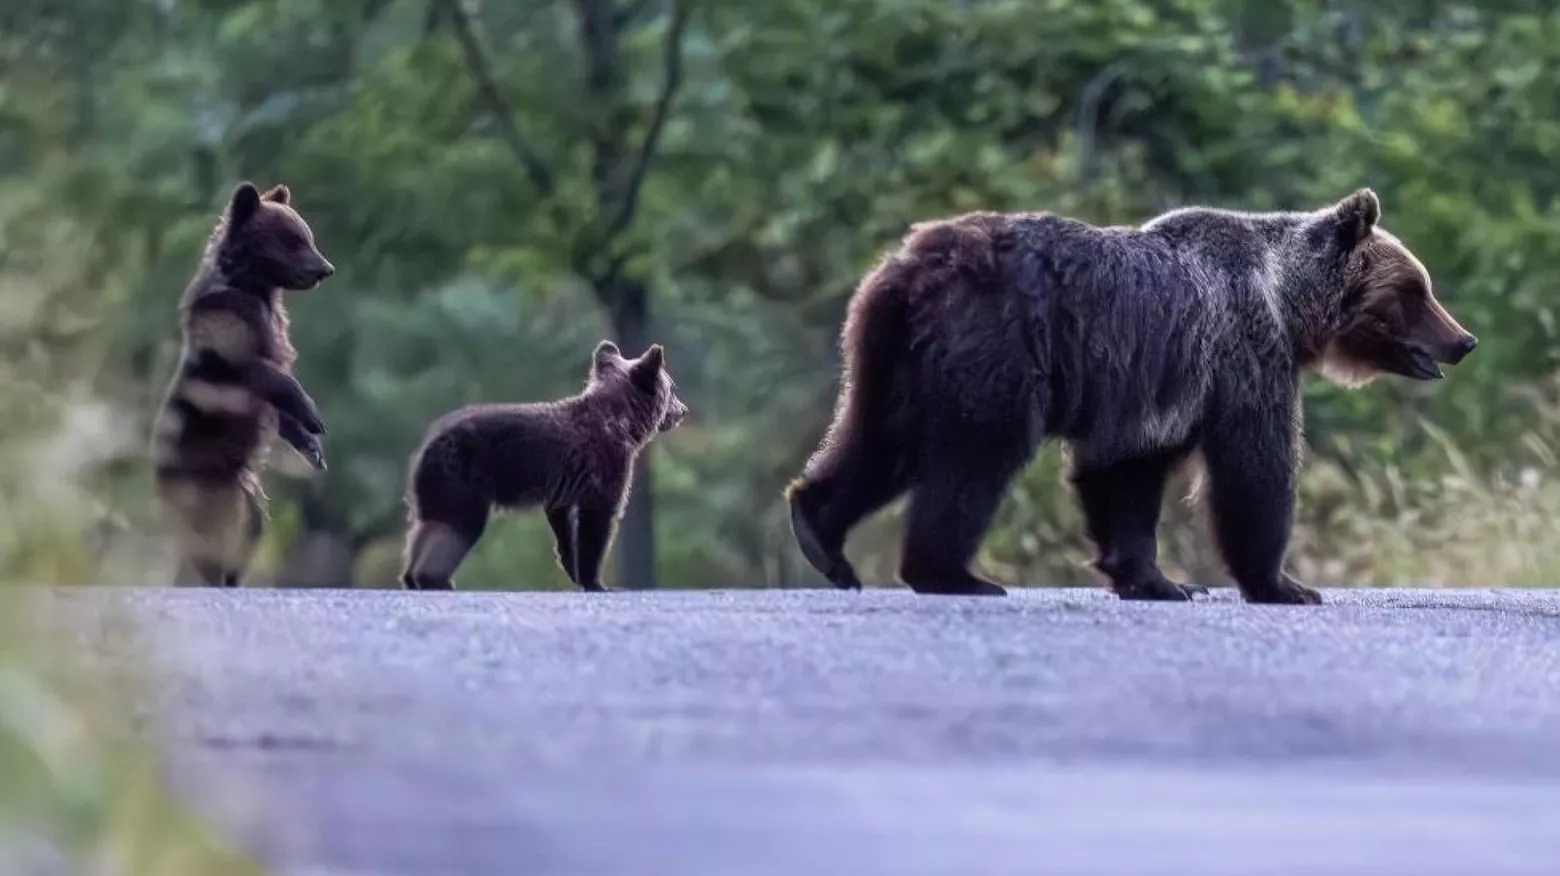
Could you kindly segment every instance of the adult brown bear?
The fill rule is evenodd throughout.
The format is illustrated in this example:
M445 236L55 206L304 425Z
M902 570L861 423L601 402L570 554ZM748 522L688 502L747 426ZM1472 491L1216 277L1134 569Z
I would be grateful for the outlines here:
M1379 227L1380 205L1374 192L1363 188L1333 205L1310 212L1246 213L1199 207L1171 211L1139 227L1099 227L1056 215L979 212L919 225L864 279L850 304L842 335L844 373L834 421L801 476L788 487L793 531L807 560L841 589L862 586L842 549L850 528L906 491L912 491L899 579L919 593L1003 595L1004 589L968 569L1009 483L1048 437L1071 445L1074 483L1098 554L1096 565L1123 599L1186 600L1198 589L1171 582L1157 568L1157 527L1163 490L1172 469L1196 450L1205 460L1218 545L1246 601L1266 603L1318 603L1321 596L1281 571L1292 521L1301 375L1307 369L1354 387L1384 372L1427 381L1468 354L1477 342L1435 301L1425 267L1400 241Z

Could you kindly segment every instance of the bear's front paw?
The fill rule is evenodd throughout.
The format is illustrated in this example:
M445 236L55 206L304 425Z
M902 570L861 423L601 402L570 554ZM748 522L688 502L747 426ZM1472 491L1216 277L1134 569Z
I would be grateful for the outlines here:
M302 448L301 454L310 465L317 471L327 471L327 464L323 448L316 438Z
M327 433L326 426L318 410L311 402L304 412L301 422L307 432L312 435L323 435Z

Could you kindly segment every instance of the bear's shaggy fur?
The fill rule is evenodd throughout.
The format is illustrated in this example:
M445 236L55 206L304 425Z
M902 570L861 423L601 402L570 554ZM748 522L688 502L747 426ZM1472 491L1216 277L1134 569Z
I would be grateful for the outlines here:
M326 430L315 404L290 372L297 356L289 338L281 292L312 289L335 271L316 247L310 227L291 206L289 188L280 184L262 195L253 184L238 184L208 243L199 268L180 300L182 355L156 419L151 451L158 494L176 531L181 557L180 581L192 574L206 586L237 586L262 535L265 498L258 479L270 441L278 435L320 470L326 466L319 438Z
M1001 595L1005 590L968 569L1009 483L1047 437L1068 442L1074 466L1070 475L1098 553L1096 565L1121 598L1184 600L1200 589L1169 582L1158 568L1156 532L1163 490L1173 469L1195 451L1203 457L1219 548L1246 601L1315 604L1321 597L1281 571L1293 512L1301 374L1310 369L1351 387L1384 372L1424 380L1442 377L1438 363L1457 363L1477 342L1435 300L1425 268L1401 242L1377 226L1381 208L1375 193L1363 188L1333 205L1309 212L1245 213L1207 208L1176 209L1138 227L1099 227L1056 215L977 213L921 224L863 280L850 305L842 332L843 376L835 419L801 476L788 489L793 531L807 560L841 589L862 586L842 550L850 528L906 491L912 491L899 578L920 593Z
M558 563L573 584L586 591L604 591L599 572L630 492L634 460L656 435L676 427L688 412L664 363L663 347L653 344L639 359L624 359L615 343L603 340L595 349L587 385L580 394L554 402L465 406L434 421L411 462L406 498L409 511L401 584L408 589L454 590L453 574L485 531L492 510L521 511L541 506L554 534Z

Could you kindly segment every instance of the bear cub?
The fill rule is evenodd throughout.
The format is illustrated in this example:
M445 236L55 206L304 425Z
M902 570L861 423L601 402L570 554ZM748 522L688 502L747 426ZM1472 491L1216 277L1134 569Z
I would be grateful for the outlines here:
M453 575L485 531L492 511L522 511L541 507L553 532L558 563L573 584L585 591L605 591L599 574L630 492L634 461L655 436L675 428L690 411L678 395L658 343L636 359L626 359L612 341L601 341L595 349L587 383L582 393L552 402L466 405L434 421L412 459L405 498L409 511L401 583L406 589L453 590Z
M289 322L281 294L315 288L335 270L317 247L310 227L292 206L290 189L280 184L263 193L246 181L236 187L209 240L201 263L180 301L181 359L156 417L151 453L157 493L176 532L181 561L180 579L191 573L206 585L237 586L262 535L265 497L258 478L271 444L278 436L320 471L326 467L320 436L327 430L315 404L291 372L297 355L289 339Z

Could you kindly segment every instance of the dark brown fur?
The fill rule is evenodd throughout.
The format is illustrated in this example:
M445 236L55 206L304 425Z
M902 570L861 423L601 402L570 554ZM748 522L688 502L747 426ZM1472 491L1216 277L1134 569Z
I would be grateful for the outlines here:
M282 291L314 288L335 270L314 245L312 231L290 204L290 191L280 184L263 195L252 185L244 182L235 189L227 209L213 233L199 269L180 301L180 321L183 347L180 361L156 420L152 454L158 494L175 529L180 551L180 582L193 575L200 584L235 587L245 571L262 534L265 498L259 479L269 441L278 435L318 469L326 468L319 438L326 431L315 404L290 373L297 355L290 341Z
M454 573L484 533L493 510L543 509L554 534L558 562L571 582L587 592L604 590L599 573L630 491L634 460L657 434L674 428L688 412L665 365L662 347L653 344L639 359L624 359L615 344L603 340L594 352L588 383L581 394L549 403L469 405L435 420L411 462L406 498L409 514L401 583L407 589L454 590Z
M1435 302L1424 266L1379 224L1379 201L1365 189L1327 207L1307 212L1256 214L1201 208L1172 211L1135 228L1099 227L1057 215L976 213L920 225L860 283L842 329L843 374L834 421L800 477L787 488L793 531L807 561L842 589L862 586L842 549L850 528L900 495L911 492L899 579L920 593L1000 595L1006 591L968 569L1012 477L1025 467L1042 441L1061 438L1073 450L1072 480L1099 555L1095 565L1124 599L1187 599L1200 588L1170 582L1157 567L1157 528L1162 494L1172 470L1197 452L1206 464L1218 544L1246 600L1304 604L1321 599L1280 568L1292 517L1301 374L1308 369L1353 386L1384 372L1425 380L1442 376L1437 363L1456 363L1476 342Z
M1421 263L1388 233L1379 230L1359 248L1358 256L1349 264L1337 332L1315 358L1314 366L1336 382L1352 388L1364 385L1383 372L1416 379L1438 379L1443 375L1437 363L1458 361L1477 342L1438 301L1432 293L1428 274Z

